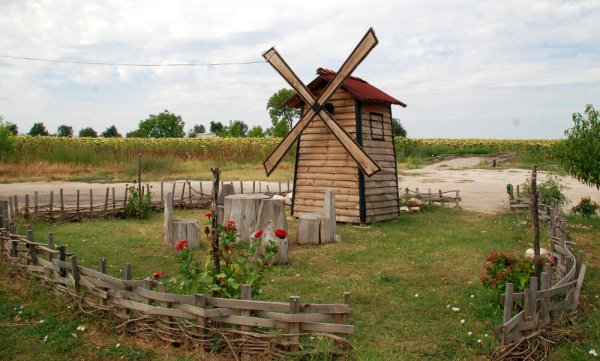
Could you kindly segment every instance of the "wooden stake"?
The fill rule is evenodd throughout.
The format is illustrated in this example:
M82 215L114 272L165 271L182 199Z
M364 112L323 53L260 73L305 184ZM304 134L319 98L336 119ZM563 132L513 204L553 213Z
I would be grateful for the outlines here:
M58 246L59 252L59 260L65 262L66 260L66 246L64 245L60 245L62 246ZM65 277L66 273L66 271L65 271L61 268L60 272L59 273L61 277Z
M125 207L127 203L128 197L128 195L129 187L127 183L126 185L124 197L123 206Z
M198 330L198 333L202 335L205 334L206 330L207 324L206 318L201 316L197 316L196 321L198 325L199 327L200 325L200 330ZM202 294L196 294L195 297L195 305L196 307L205 308L206 306L206 297Z
M50 193L49 206L49 210L50 216L52 219L53 208L53 204L54 194L52 190Z
M142 155L140 152L138 155L138 193L141 197L142 191L141 177L142 171Z
M240 193L243 194L244 192L243 185L243 181L240 180L239 182L240 184Z
M105 196L104 209L105 213L108 209L108 205L109 195L110 190L108 186L106 189Z
M94 206L93 205L93 191L91 188L89 191L89 210L92 211L93 211Z
M36 217L38 212L38 192L36 191L34 191L34 217Z
M80 190L78 189L76 193L76 213L79 214L80 208Z
M217 220L218 204L217 204L219 188L219 181L221 170L218 168L211 168L213 178L212 181L212 190L211 205L212 215L211 219L212 227L212 254L213 262L215 266L216 273L219 274L220 272L219 247L219 237L217 224Z
M29 217L29 209L30 205L29 198L29 194L25 194L25 218L28 219Z
M70 259L71 261L72 270L71 273L73 277L74 281L75 292L78 293L80 289L80 276L77 261L76 255L72 255Z
M540 232L539 217L537 183L537 164L534 164L532 168L531 185L531 201L532 219L534 227L534 242L533 246L534 250L535 270L536 277L540 277L542 271L542 267L540 255Z
M160 201L161 205L164 205L164 184L162 181L160 184Z
M290 342L292 351L296 351L299 349L300 339L299 332L300 334L300 324L296 322L290 322L289 324L290 330L290 334L293 334L290 337ZM300 309L300 296L290 296L290 307L289 314L295 314L299 313Z
M116 209L116 204L115 191L115 187L112 187L112 203L113 213Z
M17 195L14 195L14 202L13 200L14 205L15 215L18 215L19 214L18 197Z
M188 185L188 194L189 200L188 200L190 208L191 208L192 204L192 198L191 187L192 189L191 184L191 182L187 181Z
M64 195L62 187L59 191L59 196L60 208L61 212L64 212Z

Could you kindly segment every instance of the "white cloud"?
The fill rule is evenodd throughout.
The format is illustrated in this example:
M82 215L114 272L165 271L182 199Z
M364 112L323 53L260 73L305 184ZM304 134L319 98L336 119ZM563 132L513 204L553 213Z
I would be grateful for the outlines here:
M204 63L261 60L261 53L274 45L303 80L309 82L318 66L338 68L369 26L374 27L381 43L354 73L409 104L407 109L394 108L395 115L402 119L410 135L422 137L560 137L564 129L570 126L570 114L597 100L600 94L600 6L597 2L515 1L492 2L464 1L443 2L395 1L214 2L182 1L165 2L36 0L0 2L0 54L54 59L127 63ZM188 125L235 119L265 126L269 124L265 104L270 95L287 84L266 64L216 67L139 68L117 66L85 66L0 59L0 113L26 131L35 121L44 121L50 130L64 123L80 127L91 125L101 130L115 123L122 132L134 129L140 119L166 108L183 116Z

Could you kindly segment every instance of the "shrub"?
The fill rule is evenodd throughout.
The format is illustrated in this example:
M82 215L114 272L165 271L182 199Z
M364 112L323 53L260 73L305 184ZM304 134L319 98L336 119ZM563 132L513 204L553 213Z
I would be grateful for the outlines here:
M220 238L220 271L218 274L209 253L202 262L193 249L189 249L187 240L179 240L176 247L178 252L177 257L179 268L178 274L168 281L170 285L185 293L192 293L211 294L216 297L239 298L241 294L241 285L251 285L254 296L259 293L263 282L264 270L272 265L272 257L277 251L277 247L272 241L262 250L260 236L263 231L259 231L246 243L236 241L237 233L235 222L229 221L226 226L218 225L218 230ZM211 229L207 227L207 233L211 234Z
M573 212L581 215L585 217L588 217L596 214L597 210L599 207L598 203L592 201L590 197L582 197L579 203L575 206L572 209Z
M133 218L144 219L148 217L150 210L151 197L152 197L151 193L147 193L143 196L139 193L137 188L134 186L130 186L128 190L129 192L129 196L123 210L123 214L124 218Z
M16 148L16 141L12 131L8 123L4 123L0 118L0 159L4 160L10 157L14 152Z
M529 284L530 277L535 276L535 263L534 258L524 257L526 256L516 257L510 254L505 254L493 252L488 255L485 263L483 265L483 269L487 272L479 278L485 288L504 290L507 283L512 283L514 286L514 292L519 292L524 290ZM542 258L542 264L546 260Z
M552 206L561 206L570 203L563 191L570 189L556 176L549 175L546 180L537 184L538 195L540 203L543 203ZM529 197L531 194L531 182L529 178L521 185L523 191L523 195Z

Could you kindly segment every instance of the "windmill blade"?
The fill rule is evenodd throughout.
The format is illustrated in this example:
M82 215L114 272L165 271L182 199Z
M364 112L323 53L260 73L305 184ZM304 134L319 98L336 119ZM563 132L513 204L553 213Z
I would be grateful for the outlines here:
M263 165L268 177L278 164L295 141L296 141L303 130L309 123L315 115L314 111L309 107L308 110L297 123L281 142L273 151L263 163Z
M369 28L369 29L363 38L358 44L325 89L318 99L318 104L324 104L346 79L366 57L374 47L378 44L378 40L376 36L373 28Z
M367 153L363 149L332 117L327 111L321 110L318 115L323 121L335 137L339 140L342 145L349 153L366 175L370 177L372 175L380 171L381 169Z
M281 75L296 92L305 103L310 105L315 102L315 98L310 91L298 77L283 59L273 46L272 48L263 53L263 56L268 63Z

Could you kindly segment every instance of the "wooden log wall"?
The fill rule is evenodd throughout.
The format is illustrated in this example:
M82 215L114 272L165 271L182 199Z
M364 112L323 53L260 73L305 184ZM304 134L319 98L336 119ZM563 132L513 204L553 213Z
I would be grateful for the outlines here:
M365 177L366 214L367 220L378 221L397 218L399 211L399 195L396 162L392 131L391 112L389 104L363 103L361 107L362 131L362 143L365 150L378 165L382 168L381 171L370 177ZM373 113L382 115L383 125L382 132L383 136L381 140L373 139L372 133L379 137L379 125L372 121L371 118Z
M319 213L322 209L325 189L329 188L336 194L336 208L337 220L341 222L360 223L359 204L358 169L356 163L338 140L330 131L322 120L317 115L301 134L297 163L294 200L294 216L309 213ZM334 106L334 118L348 134L356 139L356 131L354 97L344 89L339 89L332 96L329 102ZM315 91L316 95L320 94L321 89Z
M350 354L352 348L348 338L354 331L354 326L349 323L351 309L348 303L348 293L344 293L341 304L314 304L300 302L300 296L291 296L289 302L251 300L251 286L243 286L245 290L243 299L230 299L211 297L202 294L190 295L167 293L163 283L152 279L138 280L132 279L132 264L125 264L123 278L106 274L106 258L99 259L100 271L78 265L76 255L66 252L66 247L55 244L55 239L49 234L48 243L34 242L32 238L17 235L13 225L0 228L1 261L8 261L21 272L42 280L57 290L75 298L80 310L104 318L109 315L123 322L116 329L181 345L233 353L236 360L239 355L284 359L293 358L292 351L302 348L304 358L313 350L322 354L324 342L311 340L326 338L333 340L330 344L332 354Z
M529 287L522 292L514 292L513 284L506 284L505 293L501 295L501 300L504 304L503 324L496 327L496 334L504 345L521 339L539 330L547 324L562 311L576 312L579 302L579 296L586 271L586 265L582 263L582 252L577 257L573 255L571 246L573 243L566 231L567 225L559 208L552 211L552 220L550 226L550 255L558 261L554 267L547 263L540 278L531 277ZM515 302L522 305L517 313L513 315Z

